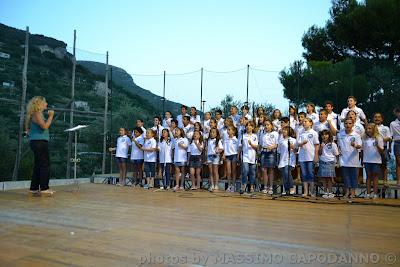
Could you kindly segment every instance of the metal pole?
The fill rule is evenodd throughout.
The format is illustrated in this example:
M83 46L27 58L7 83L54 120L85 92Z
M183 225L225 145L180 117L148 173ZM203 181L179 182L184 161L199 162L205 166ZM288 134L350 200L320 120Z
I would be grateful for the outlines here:
M74 100L75 94L75 81L76 61L76 54L75 50L76 46L76 30L74 30L73 52L73 56L72 61L73 61L72 72L71 93L71 100L70 115L69 128L72 128L74 123L74 106L75 98ZM71 154L72 136L72 132L68 132L68 144L67 163L66 178L68 179L70 178L71 164Z
M247 106L249 102L249 96L248 98L249 94L249 65L247 65L247 81L246 96L246 102Z
M106 149L107 143L106 145L107 139L107 122L108 102L108 59L109 55L107 50L106 57L106 64L105 83L105 105L104 116L103 135L103 149L102 168L102 174L105 174L106 156Z
M161 117L164 118L165 116L165 100L166 102L165 96L166 80L166 71L164 71L163 76L163 106L162 108L163 112Z
M204 117L202 106L203 100L203 68L201 68L201 78L200 91L201 89L200 94L200 106L203 117Z
M113 117L112 113L113 107L112 103L113 101L113 69L114 68L110 67L110 97L109 101L110 109L110 131L109 129L110 135L110 144L113 144L112 132L113 126Z
M74 135L75 139L74 144L74 181L76 184L77 172L77 131L78 130L74 131Z
M17 181L18 173L20 165L22 148L22 137L23 139L22 133L24 129L25 106L26 99L27 81L27 67L28 63L29 45L29 27L26 27L25 46L24 62L22 74L22 94L20 104L20 116L19 125L18 140L18 144L15 163L12 178L13 181Z

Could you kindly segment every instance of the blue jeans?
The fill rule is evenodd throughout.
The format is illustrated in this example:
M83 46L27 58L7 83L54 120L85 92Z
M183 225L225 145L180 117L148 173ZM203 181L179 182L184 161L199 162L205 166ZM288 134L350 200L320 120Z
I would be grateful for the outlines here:
M353 189L357 188L358 183L357 178L357 168L355 167L342 167L342 174L345 188L353 188Z
M256 164L254 164L243 162L242 165L242 185L247 184L248 179L247 178L249 177L250 184L253 185L255 184L255 180Z
M171 170L172 163L166 163L164 166L164 163L160 163L162 173L163 177L163 186L166 187L170 186L170 182ZM165 168L165 172L164 174L164 170Z
M288 191L293 187L293 179L291 173L291 172L293 168L292 166L286 166L282 168L279 168L283 181L284 190L287 192Z
M303 180L303 182L314 182L314 162L312 161L307 161L305 162L300 162L301 171L301 175Z

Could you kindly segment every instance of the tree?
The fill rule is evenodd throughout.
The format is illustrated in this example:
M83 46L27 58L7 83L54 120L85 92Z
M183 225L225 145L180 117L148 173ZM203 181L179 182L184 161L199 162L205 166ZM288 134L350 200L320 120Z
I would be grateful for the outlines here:
M400 0L367 0L363 2L352 0L333 0L330 12L331 17L324 27L311 26L302 38L302 44L305 49L303 56L306 61L296 61L287 69L282 70L280 74L280 80L284 88L284 96L300 106L307 102L311 101L318 105L322 105L325 100L332 100L339 110L346 105L347 95L353 95L357 97L359 103L367 114L371 115L376 111L380 111L387 117L392 117L391 111L393 107L400 104L395 100L400 93L399 73L400 45Z

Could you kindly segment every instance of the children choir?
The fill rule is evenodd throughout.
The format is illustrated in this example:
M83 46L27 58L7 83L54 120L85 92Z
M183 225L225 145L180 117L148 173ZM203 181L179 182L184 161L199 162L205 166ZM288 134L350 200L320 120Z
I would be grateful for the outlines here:
M147 189L154 187L154 178L159 174L162 178L161 190L184 190L185 177L190 176L192 190L200 189L202 185L203 169L208 171L208 190L245 193L258 191L270 195L274 194L274 186L278 172L281 178L282 195L295 195L294 179L302 183L303 189L302 197L316 197L315 183L317 176L323 185L323 198L335 198L332 188L337 181L337 172L341 176L344 188L344 197L350 202L355 196L355 190L358 186L358 179L364 168L366 175L366 191L365 198L378 198L378 178L383 178L385 185L387 181L387 162L391 152L395 156L397 185L400 183L400 107L394 110L395 120L391 122L389 127L384 125L383 115L377 111L369 121L362 109L357 106L356 98L350 95L347 100L347 107L339 114L335 114L333 102L327 101L317 114L315 105L311 103L306 104L306 112L298 112L295 105L290 106L288 116L284 117L278 108L268 115L262 107L258 107L253 116L249 112L249 108L246 104L239 109L235 106L230 107L230 116L223 118L221 110L205 113L202 120L195 107L188 108L182 104L181 113L175 119L168 110L164 118L154 117L154 126L146 130L142 120L138 119L132 132L120 127L116 148L110 148L110 152L114 149L120 172L119 186L126 185L127 164L131 164L133 172L132 185L136 186L140 185ZM219 187L220 165L227 183L224 189ZM297 175L293 179L291 172L297 168ZM146 180L142 185L143 173Z

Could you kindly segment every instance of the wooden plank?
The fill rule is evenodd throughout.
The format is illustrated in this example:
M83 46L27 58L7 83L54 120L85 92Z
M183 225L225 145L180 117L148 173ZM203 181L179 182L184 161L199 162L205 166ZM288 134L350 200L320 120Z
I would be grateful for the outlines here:
M140 264L158 266L176 266L178 259L181 266L205 265L210 266L225 266L230 263L228 255L280 255L287 261L292 256L317 254L366 253L376 253L382 256L390 251L398 254L400 245L400 231L398 226L400 201L383 199L378 201L381 205L353 204L338 203L334 204L314 203L287 198L276 200L265 198L250 199L241 197L237 194L214 194L204 191L175 193L171 192L154 192L140 188L118 187L109 185L83 184L78 192L74 192L70 186L57 187L56 197L28 197L25 190L8 191L0 193L0 264L6 266L135 266ZM287 266L288 264L272 262L272 266ZM317 262L312 262L309 266L322 266ZM346 264L334 264L334 266L350 266Z

